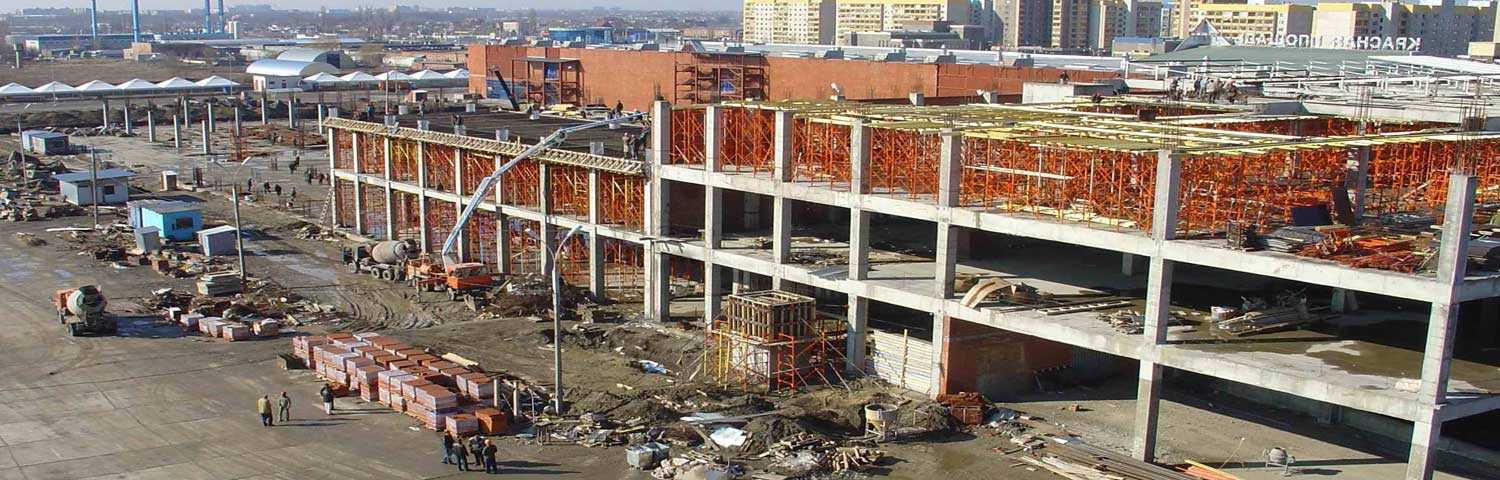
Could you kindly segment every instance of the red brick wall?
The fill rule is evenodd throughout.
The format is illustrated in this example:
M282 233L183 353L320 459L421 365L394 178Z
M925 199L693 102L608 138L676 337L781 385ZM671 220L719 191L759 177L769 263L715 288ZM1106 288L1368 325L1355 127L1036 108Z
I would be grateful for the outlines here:
M1049 68L1021 68L986 65L947 65L770 57L764 59L770 100L826 98L832 94L831 84L838 84L849 99L905 98L909 92L920 91L929 97L974 97L976 89L996 89L1003 95L1018 95L1024 81L1055 81L1062 70ZM485 79L497 65L509 80L516 77L511 59L519 57L542 56L553 58L578 58L582 64L584 97L603 104L623 103L627 109L647 109L659 90L664 98L672 100L676 63L690 61L690 55L684 53L587 49L513 47L475 44L469 47L470 91L483 94ZM1069 71L1070 78L1078 82L1115 77L1113 73Z

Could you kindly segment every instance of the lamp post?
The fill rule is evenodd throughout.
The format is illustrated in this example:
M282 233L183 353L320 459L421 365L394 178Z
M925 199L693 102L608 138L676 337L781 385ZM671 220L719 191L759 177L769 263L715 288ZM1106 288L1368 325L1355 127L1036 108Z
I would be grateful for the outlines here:
M554 382L555 386L554 403L554 410L559 416L563 412L562 408L563 388L562 384L561 327L560 321L561 313L561 281L559 263L560 253L567 241L581 230L581 225L575 225L561 239L556 247L552 252L551 272L554 339L553 337L554 357Z

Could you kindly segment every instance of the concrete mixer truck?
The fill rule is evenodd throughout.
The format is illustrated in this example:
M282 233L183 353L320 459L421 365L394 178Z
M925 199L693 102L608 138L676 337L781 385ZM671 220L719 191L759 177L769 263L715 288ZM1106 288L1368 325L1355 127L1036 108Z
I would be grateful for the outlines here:
M99 335L116 335L117 325L114 319L108 316L106 310L107 301L97 287L90 285L76 288L59 290L54 294L53 303L57 309L59 322L66 326L70 335L77 336L88 334ZM68 316L76 317L77 321L68 323Z
M351 266L351 271L355 273L366 273L374 277L396 282L403 282L406 278L405 271L407 261L417 256L420 247L412 240L390 240L344 249L344 261Z

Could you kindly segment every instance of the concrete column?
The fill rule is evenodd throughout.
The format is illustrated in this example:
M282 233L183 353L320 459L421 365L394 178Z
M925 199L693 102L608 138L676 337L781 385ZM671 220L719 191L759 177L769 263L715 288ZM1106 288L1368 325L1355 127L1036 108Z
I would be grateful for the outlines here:
M462 182L464 174L463 162L464 150L455 149L454 158L454 172L453 187L457 200L455 203L455 212L462 212L465 207L464 195L469 192L463 191ZM472 261L474 257L472 249L467 240L467 232L459 230L458 235L457 254L460 260L465 262Z
M866 340L870 307L868 298L849 294L847 312L847 324L848 332L846 348L847 354L846 372L853 373L864 372L866 359Z
M154 107L149 105L146 114L148 132L147 130L147 139L148 143L154 143L157 141L156 136L156 132L154 118Z
M243 134L242 127L242 121L241 110L237 105L233 107L233 133L235 137L239 137Z
M945 130L940 137L940 162L938 203L940 207L955 207L959 204L962 153L961 148L961 137L951 130ZM939 218L936 251L936 294L943 298L951 298L954 294L954 285L961 232L944 218Z
M289 96L287 101L288 109L288 115L289 128L297 128L297 112L295 107L296 105L294 99Z
M316 104L317 116L317 125L321 128L324 122L325 117L324 106L320 103Z
M494 194L494 202L497 206L496 223L496 247L498 271L502 274L509 274L512 270L509 264L511 253L509 233L509 219L504 213L504 204L505 193L503 181L496 181L493 186ZM507 158L497 155L494 160L494 170L497 170L507 162Z
M327 171L334 183L331 187L333 194L333 198L328 207L331 221L337 226L337 220L339 216L340 203L345 200L338 195L336 185L337 179L332 176L336 169L336 160L340 152L338 150L335 130L330 128L323 130L327 147L327 152L328 160Z
M869 192L867 175L869 168L870 146L869 130L863 121L855 120L851 126L851 146L850 150L851 168L851 185L850 232L849 239L850 245L849 276L850 280L863 280L868 279L870 247L870 219L872 214L862 208L863 199L861 195Z
M175 115L173 117L174 142L174 146L176 153L181 154L182 148L182 135L181 120L179 116Z
M1414 422L1406 478L1410 480L1427 480L1432 478L1434 454L1441 438L1442 420L1438 416L1439 410L1446 400L1459 312L1458 288L1466 275L1468 242L1472 226L1473 209L1478 178L1468 175L1454 173L1450 177L1439 249L1436 280L1439 286L1431 308L1421 371L1421 381L1417 394L1419 410Z
M201 148L201 153L205 155L211 155L211 146L210 142L208 121L206 119L201 122L201 139L202 143Z
M269 108L270 110L269 100L266 92L262 91L260 104L261 110L261 122L262 126L267 126L269 123Z
M430 238L428 226L428 208L427 167L425 159L425 143L417 142L416 154L417 172L417 182L420 193L418 197L419 219L419 241L422 251L432 253L433 239Z
M1349 176L1352 195L1351 202L1356 224L1362 223L1365 210L1370 158L1370 150L1368 146L1357 147L1355 158Z
M216 131L215 117L214 112L213 103L210 101L205 101L204 104L205 118L209 131Z
M541 267L544 274L550 270L557 259L553 258L552 251L555 247L555 230L552 224L552 206L550 174L552 169L548 163L538 162L539 177L538 196L539 209L542 215L542 219L540 223L541 249Z
M958 250L958 228L947 222L940 222L937 227L935 293L941 298L950 298L954 296ZM866 264L869 260L863 260Z
M723 170L720 161L720 150L722 142L723 132L721 131L723 123L723 115L722 108L716 105L709 105L705 107L704 118L705 162L704 169L709 172L717 172Z
M931 384L928 396L934 397L943 392L946 381L946 376L944 372L945 360L949 347L948 333L950 320L944 312L934 314L932 330L932 350L930 360L930 372Z
M1136 254L1126 253L1122 253L1121 270L1121 274L1128 277L1132 277L1136 275L1137 265L1138 263Z
M383 177L386 181L384 187L384 213L386 218L384 235L387 240L396 240L396 230L394 218L393 194L391 184L391 174L393 162L392 155L392 144L393 140L386 136L383 140L382 150L383 164ZM236 126L238 126L238 109L236 109Z
M722 313L722 299L720 286L723 282L723 269L710 261L704 263L704 280L703 284L704 296L704 316L705 328L712 329L714 320Z
M183 122L185 125L191 123L191 110L190 112L188 101L186 97L179 97L179 112L183 118Z
M122 111L123 127L124 130L127 135L133 133L133 128L130 110L130 105L128 100L127 100Z
M1163 369L1158 362L1159 350L1166 340L1170 313L1171 286L1173 281L1174 263L1165 259L1161 252L1165 244L1174 238L1179 205L1180 171L1180 160L1169 151L1162 151L1158 155L1152 224L1152 236L1155 241L1155 251L1150 259L1144 316L1143 357L1140 361L1132 453L1136 458L1147 461L1154 460L1157 437L1161 384Z
M652 175L648 177L645 215L646 235L661 240L669 234L668 184L660 175L661 166L670 163L671 147L671 104L665 101L657 101L652 104ZM646 244L645 260L646 274L645 309L647 316L658 321L668 321L670 317L670 274L668 256L664 250L665 244L659 241L653 241Z
M362 181L357 175L354 184L353 196L354 202L354 221L355 232L361 235L365 235L365 227L363 207L363 196ZM351 152L355 160L354 165L354 170L356 174L360 174L359 169L359 159L361 150L361 137L357 134L352 134L351 145ZM420 217L425 219L427 211L422 208Z
M855 120L851 126L850 134L851 140L850 156L851 172L851 192L857 194L869 193L869 181L868 174L870 166L870 134L869 129L862 120Z
M588 221L591 226L590 230L588 255L590 271L590 290L598 300L605 298L606 287L605 268L603 248L604 239L598 233L598 226L602 221L602 215L600 201L601 186L598 170L590 169L588 173Z
M775 121L773 171L774 176L778 182L791 182L793 171L791 163L792 158L794 117L792 112L778 110L774 115ZM773 197L772 211L773 233L773 261L780 263L789 263L791 251L791 233L792 227L790 211L790 200L779 194ZM780 277L772 277L776 288L780 288Z
M109 101L106 99L102 101L102 127L107 129L111 126L110 121L110 108Z

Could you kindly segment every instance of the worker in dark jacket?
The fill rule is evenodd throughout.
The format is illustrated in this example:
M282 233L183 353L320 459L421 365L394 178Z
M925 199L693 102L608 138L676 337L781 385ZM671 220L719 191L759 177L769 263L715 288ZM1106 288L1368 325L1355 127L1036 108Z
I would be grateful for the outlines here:
M325 414L331 415L334 408L334 396L330 385L325 383L319 393L319 394L324 405Z
M442 463L445 464L453 464L453 448L455 440L451 433L444 433L442 441L444 455Z
M498 474L499 472L496 457L498 449L494 444L493 440L485 440L482 451L482 455L485 473L490 474Z
M454 446L454 451L459 471L468 471L469 457L469 451L465 441L457 441Z

